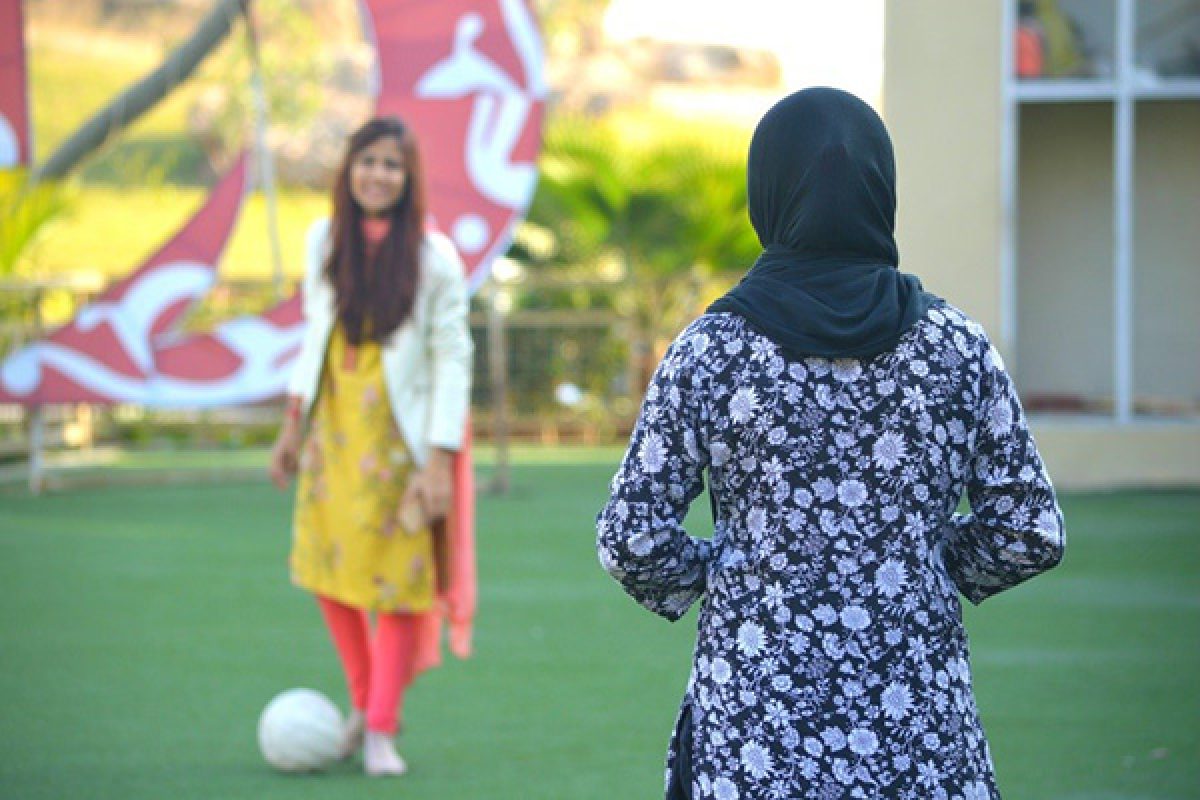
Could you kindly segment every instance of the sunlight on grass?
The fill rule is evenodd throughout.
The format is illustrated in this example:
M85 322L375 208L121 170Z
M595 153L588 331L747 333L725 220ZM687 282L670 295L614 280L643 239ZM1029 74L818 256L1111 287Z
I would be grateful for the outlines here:
M53 223L53 230L39 243L32 259L39 274L98 273L107 281L125 276L166 242L191 216L208 195L204 188L154 187L118 188L84 185L74 194L73 210L67 218ZM269 278L273 267L266 225L265 201L259 193L248 198L219 269L224 278ZM296 279L303 273L305 235L309 226L328 211L324 194L306 190L289 190L279 195L279 228L285 274Z
M48 155L74 130L130 84L157 66L162 54L159 49L144 42L94 38L82 30L69 33L58 27L43 31L30 26L28 55L35 147L41 157ZM185 91L170 96L144 116L131 131L132 135L172 134L185 130L189 99Z

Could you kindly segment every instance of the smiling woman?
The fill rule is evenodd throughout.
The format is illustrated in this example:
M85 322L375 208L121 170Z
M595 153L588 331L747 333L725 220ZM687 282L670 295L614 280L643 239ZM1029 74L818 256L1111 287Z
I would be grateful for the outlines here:
M353 158L350 175L350 186L353 197L366 216L376 218L385 217L391 208L398 203L406 187L405 159L400 139L395 136L384 135L362 148Z
M432 659L421 646L436 618L436 596L454 592L447 567L451 503L456 485L454 463L464 438L471 358L464 269L446 238L426 232L422 171L416 141L409 128L394 116L373 119L350 137L333 192L334 219L315 228L303 293L307 330L289 389L288 413L271 455L271 476L282 489L293 474L298 475L291 568L293 583L315 594L345 670L352 706L342 749L347 758L363 746L364 767L370 775L401 775L407 767L393 745L406 686ZM372 633L367 614L375 611L376 625Z
M410 315L417 289L420 249L423 243L426 212L423 172L414 134L394 116L372 120L350 138L348 154L334 186L334 217L329 229L330 245L328 253L317 254L334 289L337 315L349 343L359 345L367 338L382 342ZM369 333L364 326L369 321L374 328Z

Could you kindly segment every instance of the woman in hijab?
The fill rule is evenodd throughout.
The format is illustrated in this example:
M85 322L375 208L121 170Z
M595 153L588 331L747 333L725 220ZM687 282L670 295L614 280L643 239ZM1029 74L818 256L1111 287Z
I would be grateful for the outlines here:
M838 89L809 89L782 99L759 123L749 147L749 213L764 250L742 282L681 333L665 355L649 387L630 446L598 520L598 552L603 565L641 605L673 621L702 599L693 666L668 756L667 798L889 798L983 800L998 797L990 756L973 697L959 593L975 604L1058 564L1065 547L1061 513L1008 374L981 326L897 269L894 160L884 123L865 103ZM707 469L716 522L712 540L690 537L680 524L703 487ZM954 513L965 492L971 512Z

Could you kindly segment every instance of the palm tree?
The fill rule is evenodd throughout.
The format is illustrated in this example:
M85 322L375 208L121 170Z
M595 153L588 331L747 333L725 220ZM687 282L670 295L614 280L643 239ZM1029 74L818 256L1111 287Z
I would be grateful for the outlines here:
M48 225L68 208L69 197L67 188L57 181L31 184L24 170L0 170L0 278L11 277L33 243Z
M623 269L627 282L623 300L637 325L636 358L639 388L646 386L664 346L698 309L704 287L711 281L745 269L760 250L747 218L744 170L741 153L690 137L675 135L641 143L618 137L611 127L582 120L565 120L549 128L544 141L539 188L528 215L528 225L555 244L551 252L536 260L544 268L582 267L594 269L614 261Z

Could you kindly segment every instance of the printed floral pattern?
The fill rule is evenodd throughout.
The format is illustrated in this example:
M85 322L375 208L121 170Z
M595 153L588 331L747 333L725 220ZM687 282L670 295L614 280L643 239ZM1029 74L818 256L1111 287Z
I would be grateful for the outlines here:
M1009 378L980 326L952 307L938 302L892 351L868 360L791 359L734 314L704 315L671 345L649 387L631 444L598 519L598 554L603 565L641 605L673 621L702 598L694 662L680 720L690 718L693 797L732 800L767 798L887 798L921 800L987 800L998 797L990 757L975 706L958 593L976 603L1058 564L1064 548L1062 517ZM680 523L701 491L706 468L719 511L713 539L689 537ZM965 490L972 513L954 513ZM668 756L668 778L680 738L678 729Z
M351 350L338 326L332 334L300 464L291 559L292 580L299 586L349 605L370 610L419 612L431 608L434 599L435 579L432 533L427 529L406 529L400 503L412 466L407 447L396 426L384 387L380 347L369 341Z

